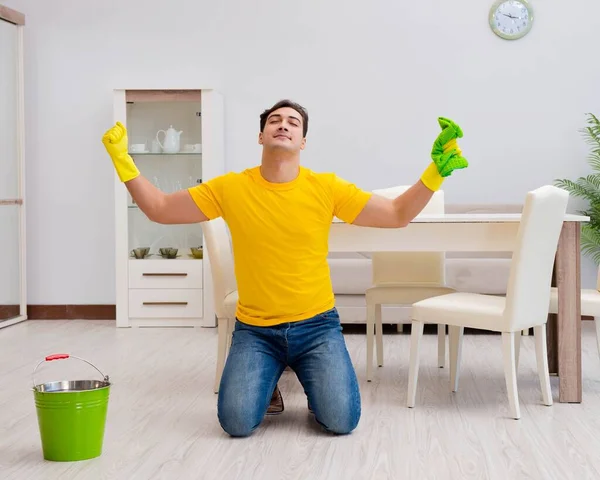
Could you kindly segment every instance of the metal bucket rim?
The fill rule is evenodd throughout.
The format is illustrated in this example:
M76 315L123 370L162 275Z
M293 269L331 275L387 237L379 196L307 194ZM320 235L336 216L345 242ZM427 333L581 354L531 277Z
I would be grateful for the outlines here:
M33 391L37 393L47 394L64 393L73 393L94 392L110 388L112 384L110 381L98 380L60 380L56 381L46 382L39 384L33 386ZM74 382L95 382L100 384L100 386L93 388L88 388L81 390L60 390L48 391L40 390L39 386L40 387L44 387L63 382L69 383Z

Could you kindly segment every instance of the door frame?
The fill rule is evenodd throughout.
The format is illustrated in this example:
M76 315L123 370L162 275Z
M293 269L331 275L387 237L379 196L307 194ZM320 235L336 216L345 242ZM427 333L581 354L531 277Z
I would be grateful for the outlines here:
M15 25L17 30L17 124L18 132L17 147L18 181L18 197L14 199L0 199L0 205L17 205L19 210L19 258L20 280L20 309L19 316L5 320L0 320L0 329L27 320L26 259L26 216L25 187L25 157L24 92L24 74L23 55L24 51L23 34L25 23L25 15L0 4L0 21L4 21Z

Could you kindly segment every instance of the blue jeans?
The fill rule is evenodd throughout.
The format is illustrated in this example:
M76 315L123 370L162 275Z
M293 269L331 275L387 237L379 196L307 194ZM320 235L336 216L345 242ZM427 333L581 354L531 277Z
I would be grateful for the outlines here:
M337 310L335 308L306 320L282 324L271 327L256 327L236 321L231 347L224 369L219 389L218 402L218 416L221 426L229 435L239 437L250 435L261 423L266 413L275 387L286 366L290 367L296 374L303 387L316 420L327 431L337 434L347 434L356 428L361 414L361 401L357 378L345 343Z

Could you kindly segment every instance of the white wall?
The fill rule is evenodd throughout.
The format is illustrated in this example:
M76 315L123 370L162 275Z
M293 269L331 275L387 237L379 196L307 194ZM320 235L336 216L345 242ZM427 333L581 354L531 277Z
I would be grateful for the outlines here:
M537 17L531 34L518 42L502 41L491 33L486 19L492 0L385 2L304 0L299 2L229 0L225 1L141 0L92 2L4 0L5 4L27 14L26 59L27 86L28 222L29 248L28 259L29 303L114 303L112 166L99 138L112 121L111 89L153 82L167 87L196 80L198 86L217 87L224 95L226 106L226 168L235 171L258 163L260 151L256 143L259 112L284 96L303 103L312 115L304 164L317 170L332 170L368 189L413 182L427 165L432 141L438 133L437 115L449 116L460 122L466 135L461 145L472 166L453 175L445 184L447 202L520 202L526 191L563 176L573 177L586 173L586 147L578 132L588 111L600 113L599 63L595 61L597 20L600 13L600 1L571 0L566 11L564 2L553 0L534 2ZM594 267L585 261L584 285L593 285Z

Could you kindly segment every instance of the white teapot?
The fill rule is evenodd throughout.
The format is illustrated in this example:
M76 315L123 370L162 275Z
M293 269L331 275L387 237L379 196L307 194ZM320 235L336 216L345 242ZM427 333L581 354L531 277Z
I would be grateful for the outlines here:
M180 136L183 131L176 131L171 124L167 131L159 130L156 135L156 139L161 147L164 153L178 153L180 150ZM161 143L159 136L160 132L164 133L164 143Z

